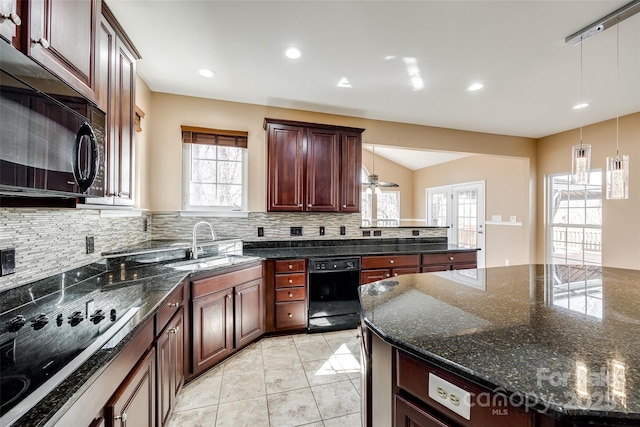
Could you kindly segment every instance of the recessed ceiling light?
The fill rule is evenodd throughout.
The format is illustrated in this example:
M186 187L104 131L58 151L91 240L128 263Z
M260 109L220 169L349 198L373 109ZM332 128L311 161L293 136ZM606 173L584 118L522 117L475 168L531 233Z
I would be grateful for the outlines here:
M351 84L346 77L344 77L340 79L337 85L337 87L344 88L352 88L352 86Z
M573 106L573 109L577 110L585 108L589 106L589 104L587 103L580 103Z
M303 54L303 53L302 49L295 47L289 47L284 50L284 54L287 58L292 59L299 59Z
M208 69L201 69L200 71L199 69L199 74L204 77L209 78L213 78L215 75L216 74L212 71Z
M485 84L477 82L475 83L474 83L468 87L468 91L476 91L481 89L485 86L483 85Z

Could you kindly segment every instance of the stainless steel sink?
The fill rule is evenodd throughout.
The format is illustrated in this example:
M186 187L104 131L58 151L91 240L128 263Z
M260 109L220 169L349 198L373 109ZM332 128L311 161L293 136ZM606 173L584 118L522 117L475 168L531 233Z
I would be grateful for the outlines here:
M236 255L229 255L227 256L217 256L206 258L202 258L166 264L166 267L181 271L193 271L210 269L237 264L250 261L258 258L252 257L247 257Z

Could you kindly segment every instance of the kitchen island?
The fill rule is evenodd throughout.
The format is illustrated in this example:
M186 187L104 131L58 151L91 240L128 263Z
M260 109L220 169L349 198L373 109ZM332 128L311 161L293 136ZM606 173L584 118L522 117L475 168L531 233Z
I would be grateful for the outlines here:
M405 425L409 421L413 425L518 426L640 425L640 356L639 352L640 314L636 305L640 297L640 272L611 268L557 265L524 265L518 266L407 275L362 286L359 290L363 332L363 394L365 405L363 415L369 426Z

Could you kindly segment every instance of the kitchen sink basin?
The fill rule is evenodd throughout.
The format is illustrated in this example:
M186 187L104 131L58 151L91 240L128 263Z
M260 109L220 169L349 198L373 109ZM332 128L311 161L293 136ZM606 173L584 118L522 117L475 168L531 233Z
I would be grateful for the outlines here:
M189 260L166 264L167 267L181 271L193 271L210 269L242 263L256 259L255 257L249 257L234 255L229 255L227 256L218 256Z

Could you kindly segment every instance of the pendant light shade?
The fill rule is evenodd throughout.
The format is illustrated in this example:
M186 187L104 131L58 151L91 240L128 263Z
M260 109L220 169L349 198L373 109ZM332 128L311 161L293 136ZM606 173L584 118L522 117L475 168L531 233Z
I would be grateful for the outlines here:
M629 195L629 155L621 155L623 156L607 157L607 169L606 180L607 184L606 189L606 199L628 199Z
M574 184L586 184L589 182L591 158L591 144L580 144L572 147L572 180Z

